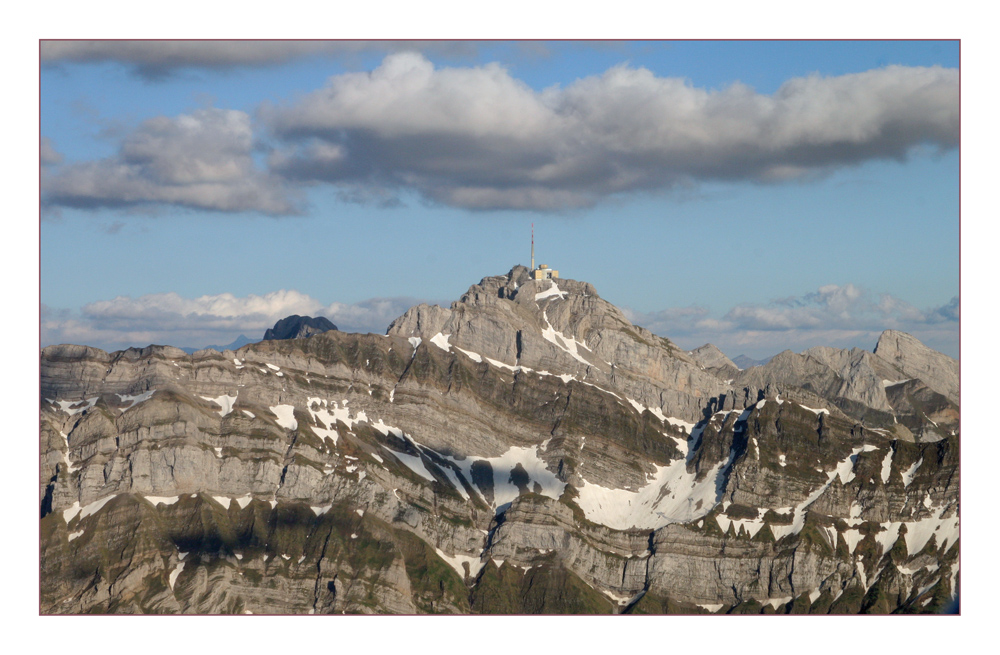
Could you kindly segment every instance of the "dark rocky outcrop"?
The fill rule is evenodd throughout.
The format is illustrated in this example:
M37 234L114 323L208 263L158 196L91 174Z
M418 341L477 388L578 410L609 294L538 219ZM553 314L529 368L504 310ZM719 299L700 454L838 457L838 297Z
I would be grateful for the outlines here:
M313 317L293 315L278 320L273 327L268 329L263 336L263 340L280 340L305 338L328 331L339 329L328 319L321 316Z

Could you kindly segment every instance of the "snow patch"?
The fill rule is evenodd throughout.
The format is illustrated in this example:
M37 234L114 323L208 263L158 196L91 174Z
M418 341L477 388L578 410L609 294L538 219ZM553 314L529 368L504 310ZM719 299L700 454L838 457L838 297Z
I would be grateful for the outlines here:
M435 547L434 549L437 555L454 569L458 574L460 578L465 579L466 573L463 564L468 564L469 570L469 578L475 578L479 571L483 568L484 564L478 555L464 555L458 554L450 556L439 549Z
M817 415L827 414L828 415L830 414L829 410L825 409L816 409L805 406L800 404L799 406L803 409L807 410Z
M918 461L912 464L906 471L902 472L902 477L904 485L906 489L912 482L919 467L922 465L923 461L922 456Z
M168 580L171 591L174 589L175 583L178 577L184 568L186 564L182 561L178 563L178 564L170 574Z
M383 447L414 473L427 480L433 482L435 479L432 474L428 471L420 457L395 451L383 445Z
M247 410L242 410L243 413L250 418L253 419L255 418L255 415L251 412Z
M656 471L649 483L637 491L621 489L609 489L583 480L576 503L583 510L587 520L620 530L633 528L654 529L671 523L692 521L707 515L716 504L718 475L729 462L720 462L702 481L695 481L695 473L688 473L685 459L679 459L666 466L655 465Z
M252 497L249 493L241 497L235 499L241 510L246 508L252 501Z
M167 505L171 505L179 501L179 496L166 497L154 496L145 496L145 499L151 503L155 506L160 504Z
M57 401L49 400L49 402L58 405L60 410L72 416L89 410L95 406L98 399L98 397L84 400L66 401ZM74 406L82 403L83 405L74 409L70 408Z
M229 396L224 394L214 398L203 396L199 396L203 399L214 403L220 406L219 414L223 417L229 414L233 410L233 406L238 396L238 390L237 392L237 396Z
M452 334L444 334L439 332L435 336L430 339L430 342L446 352L450 352L450 348L449 339Z
M467 351L456 346L456 350L460 351L467 356L473 361L478 363L482 363L483 359L478 353Z
M894 454L894 450L890 447L882 463L880 478L884 484L888 482L891 472L891 466Z
M553 297L558 297L562 299L566 299L567 292L560 290L555 282L553 281L551 286L543 292L536 293L535 298L535 302Z
M786 604L790 602L793 597L789 596L790 597L774 598L768 599L764 604L770 605L776 610L781 606Z
M956 542L959 536L959 519L958 515L947 518L941 518L945 511L942 506L934 516L914 522L906 522L907 531L904 536L908 553L912 556L924 548L932 535L935 536L937 547L943 550L947 550L948 544Z
M212 499L219 503L221 505L227 510L229 509L231 501L230 497L218 496L212 496Z
M294 406L285 404L278 405L269 407L270 411L276 416L276 423L280 426L286 429L293 430L297 429L297 422L294 416Z
M574 358L584 364L591 366L592 364L578 353L578 346L590 351L584 342L578 341L574 338L566 336L552 327L545 312L543 310L543 317L547 326L542 332L543 338L552 343L565 352L569 354Z
M121 402L130 404L126 407L122 408L122 412L126 411L149 399L155 392L155 388L138 395L130 395L116 394Z
M68 542L70 542L84 534L84 530L79 531L68 534Z

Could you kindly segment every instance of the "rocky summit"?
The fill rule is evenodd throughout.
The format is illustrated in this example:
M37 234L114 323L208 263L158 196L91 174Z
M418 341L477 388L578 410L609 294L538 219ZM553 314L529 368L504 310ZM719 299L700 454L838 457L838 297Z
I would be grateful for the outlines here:
M299 339L328 331L339 329L328 319L321 316L315 317L291 315L276 322L274 326L266 330L262 340Z
M413 306L381 335L327 331L304 338L267 340L222 352L154 346L111 353L75 344L46 347L40 355L40 611L47 614L82 613L919 613L944 611L957 596L959 584L959 386L958 363L900 332L885 332L873 352L824 348L780 353L765 364L743 370L711 344L690 352L632 323L585 281L534 278L519 265L505 275L484 278L449 307Z

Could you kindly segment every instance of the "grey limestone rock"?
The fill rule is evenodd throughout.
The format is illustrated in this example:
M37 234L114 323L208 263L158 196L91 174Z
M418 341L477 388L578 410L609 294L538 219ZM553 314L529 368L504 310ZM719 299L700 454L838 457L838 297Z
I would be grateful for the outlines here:
M449 308L418 305L393 322L385 336L329 331L306 338L266 341L223 352L204 350L190 355L165 345L111 353L80 346L54 346L41 351L39 465L41 612L46 613L435 613L933 611L955 594L958 585L959 407L948 395L952 366L907 336L891 336L873 353L820 348L778 355L766 365L740 372L711 345L689 353L630 322L584 281L530 279L522 266L503 276L485 277Z

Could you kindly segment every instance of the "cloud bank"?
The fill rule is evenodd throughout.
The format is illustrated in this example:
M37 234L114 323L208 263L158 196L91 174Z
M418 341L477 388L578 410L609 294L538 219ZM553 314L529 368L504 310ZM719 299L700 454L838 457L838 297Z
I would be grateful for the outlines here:
M327 305L295 290L281 290L266 294L238 297L228 293L186 299L175 293L150 294L135 298L123 296L87 304L78 311L60 310L42 306L41 319L41 341L43 346L64 343L95 346L109 351L152 344L192 347L230 343L241 334L257 340L280 319L293 314L328 317L343 331L384 334L390 322L421 300L406 297L369 299L355 304L335 303Z
M456 54L470 54L475 47L467 42L371 41L283 41L277 40L257 41L235 40L212 41L168 40L114 41L102 40L41 40L40 45L41 60L43 64L116 62L129 66L134 73L148 80L160 80L184 68L230 69L240 67L274 66L313 56L343 56L375 51L426 50Z
M801 296L778 299L765 304L742 304L730 309L721 319L712 317L709 308L696 306L664 309L646 314L623 309L628 319L691 350L709 341L731 356L767 357L785 349L800 351L816 345L872 348L884 329L898 329L912 334L929 346L957 358L960 310L958 297L939 307L921 310L887 293L876 296L852 284L826 286ZM241 333L258 340L277 320L292 314L328 317L343 331L384 334L390 322L424 300L406 297L368 299L354 304L336 302L325 304L296 290L282 290L260 295L235 296L228 293L187 299L175 293L151 294L135 298L123 296L87 304L78 311L58 310L42 306L42 344L75 343L113 350L153 343L194 347L232 342Z
M659 77L647 69L622 65L565 86L536 91L498 64L437 68L420 53L402 52L387 56L374 71L332 76L324 87L282 104L262 104L253 123L244 112L209 109L182 116L151 118L125 139L116 158L69 165L46 178L45 197L52 204L79 207L123 207L144 203L163 203L226 212L255 211L277 216L296 212L295 190L317 185L332 186L344 200L392 205L403 192L414 192L433 203L470 210L518 210L553 211L592 206L617 195L666 191L710 181L768 183L801 180L872 160L905 159L918 149L943 151L957 146L959 136L957 69L894 66L835 77L812 76L788 80L771 96L737 83L720 90L696 88L684 79ZM256 169L250 152L256 140L269 143L268 170Z
M874 159L904 159L915 146L926 144L945 150L958 144L958 70L896 66L837 77L813 76L789 80L771 97L738 83L719 91L696 88L683 79L658 77L646 69L621 65L563 87L535 91L499 65L437 69L422 54L391 54L372 72L333 76L325 87L287 106L262 108L261 115L281 139L291 144L272 155L271 168L291 180L334 183L359 183L386 189L411 189L436 202L467 209L520 209L549 210L592 205L613 194L660 190L708 180L771 182L797 179Z
M673 340L684 348L693 349L709 341L731 356L745 354L753 358L766 357L786 349L797 351L819 345L844 348L859 347L871 350L884 329L895 329L910 333L931 347L957 358L960 314L958 296L939 307L921 310L889 294L874 295L852 284L824 286L803 296L778 299L765 304L742 304L732 308L720 319L712 318L709 308L699 306L672 308L646 314L625 309L626 315L635 323Z

